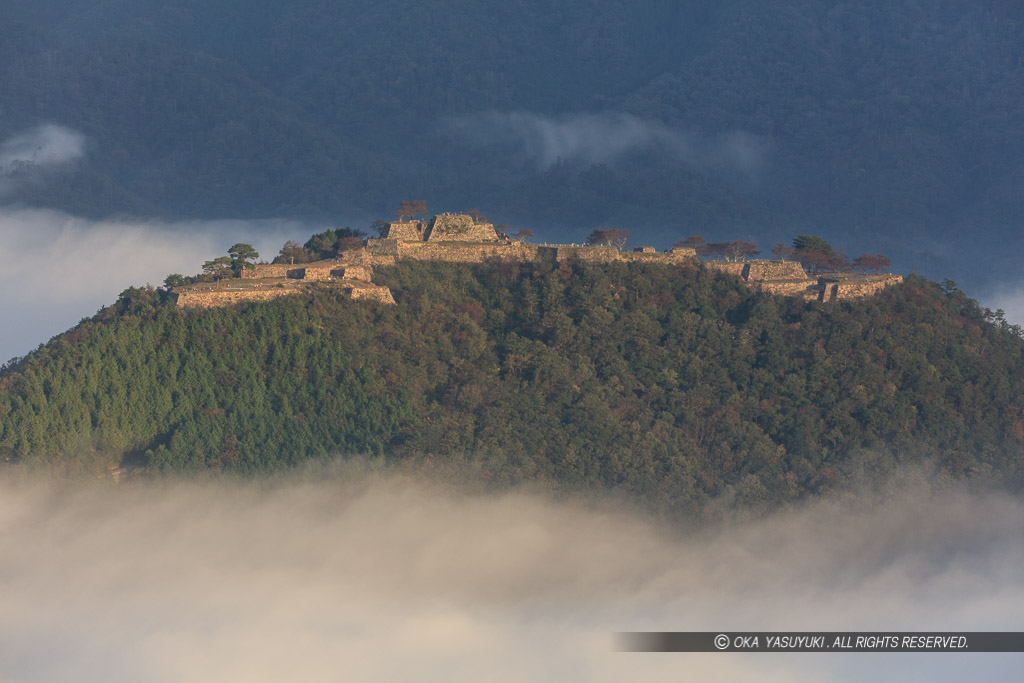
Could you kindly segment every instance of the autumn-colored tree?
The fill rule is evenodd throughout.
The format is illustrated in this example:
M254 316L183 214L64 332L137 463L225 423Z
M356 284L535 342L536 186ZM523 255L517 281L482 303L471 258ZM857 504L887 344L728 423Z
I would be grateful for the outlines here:
M698 254L703 258L727 258L729 247L729 242L714 242L701 245L698 249Z
M832 246L824 239L815 235L800 235L793 240L793 246L795 250L795 258L801 262L811 273L828 272L833 272L841 269L842 265L846 263L846 256L837 257Z
M472 208L466 211L466 215L470 216L474 223L486 223L490 222L488 218L480 212L480 209ZM425 204L424 206L424 213L425 211Z
M728 242L722 243L721 251L727 260L736 261L742 260L760 254L757 243L740 240L733 240Z
M784 261L788 259L791 260L795 258L796 249L794 247L781 243L777 243L772 247L771 252L780 259Z
M844 251L835 251L829 255L829 260L828 267L831 272L838 272L849 271L852 267L850 262Z
M596 229L591 232L586 241L587 244L593 246L601 245L614 246L620 249L624 248L629 241L630 231L612 228L606 229Z
M876 272L880 272L886 269L891 265L891 260L881 254L867 254L865 253L855 258L852 264L854 269L864 272L870 270Z
M797 250L796 255L797 259L813 274L824 272L838 272L850 269L850 264L844 252L827 252L815 249L807 249L805 250Z
M518 241L526 241L534 237L534 233L527 228L521 228L514 234L514 238Z
M425 201L421 200L405 201L400 203L395 213L396 218L400 221L404 221L410 218L421 217L426 217L427 213L427 205Z

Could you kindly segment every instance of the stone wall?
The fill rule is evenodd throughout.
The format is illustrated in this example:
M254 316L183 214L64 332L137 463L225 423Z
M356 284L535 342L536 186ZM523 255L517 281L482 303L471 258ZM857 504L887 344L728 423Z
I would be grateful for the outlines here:
M243 272L243 279L276 278L285 278L312 281L319 281L342 278L369 280L372 276L373 255L362 250L346 252L339 260L323 260L311 263L294 265L286 264L260 264ZM392 260L384 263L392 264Z
M747 281L772 280L804 280L809 279L801 264L796 261L766 260L749 261L742 275Z
M390 239L404 241L424 241L428 225L426 221L416 220L390 222L384 234L385 239Z
M653 247L640 247L631 251L621 251L615 246L565 245L536 245L499 238L491 223L476 223L468 215L442 214L429 221L409 221L389 223L385 238L367 240L366 248L347 251L337 259L305 264L261 264L242 272L242 278L285 278L312 281L342 280L337 285L352 298L395 303L389 288L372 284L372 267L393 265L400 259L478 263L493 259L553 262L576 260L593 263L612 262L682 264L697 260L696 250L689 247L677 247L668 252L657 252ZM811 301L829 301L867 297L903 280L897 275L831 274L814 279L808 276L799 262L763 259L747 261L705 261L706 268L739 277L761 291L776 295L795 296ZM177 296L178 306L214 306L240 302L265 300L299 291L293 288L284 289L220 290L182 290Z
M366 257L364 262L369 266L391 266L396 264L396 257L393 255L369 253Z
M496 242L500 240L493 225L487 222L475 222L471 216L460 214L440 214L433 218L426 234L426 242Z
M293 287L268 287L259 289L226 290L206 289L197 289L174 292L175 302L178 307L203 308L209 308L225 306L254 301L263 302L298 293L303 290Z
M748 264L744 262L707 261L703 263L708 269L733 275L739 277L743 277L744 270L747 268Z
M372 281L372 267L368 265L347 265L332 271L332 276L337 278L346 279L352 279L365 281L369 282Z
M537 258L542 261L549 262L576 260L587 262L611 262L620 260L621 256L619 249L613 246L567 245L553 245L549 246L542 246L537 248Z
M536 259L538 248L534 245L518 242L473 243L453 242L443 243L437 242L413 243L397 243L397 259L405 259L456 262L482 262L489 259L509 259L525 261Z
M308 291L308 288L293 286L271 286L257 289L233 289L224 290L200 288L180 290L173 292L176 305L183 308L210 308L228 306L246 302L263 302ZM350 298L374 301L392 304L396 303L388 287L370 283L353 281L348 284L339 284L336 289Z
M823 291L820 300L825 301L857 299L874 295L888 287L901 283L903 279L901 275L888 274L878 275L855 276L847 279L834 280L826 278L822 278Z
M761 280L750 283L759 291L776 295L791 296L798 296L810 300L818 300L821 286L815 281L810 279L793 280Z
M294 277L309 281L320 281L332 279L335 268L335 264L331 263L330 265L309 265L289 272L289 277Z
M371 254L376 254L398 256L398 248L399 240L392 238L380 238L382 239L369 238L367 242L366 250Z
M354 300L365 300L388 304L395 304L396 302L389 288L385 286L366 284L358 286L349 286L343 287L343 291Z
M695 257L695 252L692 250L675 249L670 252L658 252L654 251L636 252L620 252L616 260L641 263L654 263L679 264L692 261Z
M275 278L281 278L288 277L288 272L297 266L286 264L256 264L251 268L247 268L242 271L241 276L244 279Z

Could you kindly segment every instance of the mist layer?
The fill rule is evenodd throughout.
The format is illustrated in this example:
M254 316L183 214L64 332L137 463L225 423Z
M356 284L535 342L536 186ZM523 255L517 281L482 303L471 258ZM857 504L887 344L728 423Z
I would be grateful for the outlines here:
M663 655L615 652L615 632L626 630L1010 630L1022 628L1024 507L1008 497L910 491L866 502L820 503L766 519L701 529L678 528L594 501L555 501L531 494L471 495L394 476L332 477L268 484L100 484L85 488L0 480L0 681L114 681L675 680L696 675L705 680L957 680L980 671L996 676L1019 665L1018 655Z

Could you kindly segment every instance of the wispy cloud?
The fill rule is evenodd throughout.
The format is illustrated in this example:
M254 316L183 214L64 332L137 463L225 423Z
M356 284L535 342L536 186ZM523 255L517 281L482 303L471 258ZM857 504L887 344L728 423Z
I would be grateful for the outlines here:
M252 242L260 253L272 257L287 239L304 239L314 230L296 221L211 221L173 222L89 221L56 211L0 208L0 315L9 323L0 327L0 362L21 355L109 303L127 286L159 285L170 272L193 274L200 271L203 261L226 252L226 248L236 241Z
M9 173L22 166L51 166L63 164L77 159L83 155L85 150L85 136L69 128L53 124L44 124L9 139L0 144L0 174Z
M80 158L85 154L86 140L83 135L69 128L53 124L44 124L10 138L0 143L0 197L8 195L17 189L19 182L38 177L42 174L61 167Z
M980 298L980 303L994 311L1002 309L1007 320L1012 323L1024 326L1024 282L999 285L992 288L989 295Z
M490 112L457 117L447 121L445 127L449 134L467 144L477 147L511 149L525 156L542 168L548 167L560 160L572 163L613 163L630 154L639 152L663 154L679 163L701 169L737 172L753 177L763 169L770 146L769 141L744 131L733 131L725 134L703 135L695 131L672 128L656 120L644 119L621 113L579 113L551 117L522 111L510 113Z
M345 471L277 484L129 484L72 488L0 479L0 605L0 680L77 681L363 681L680 680L951 680L1012 678L1017 659L978 655L678 656L614 652L619 630L1012 630L1024 627L1018 606L1024 598L1024 505L1010 498L909 490L865 503L820 503L756 521L688 531L600 504L514 493L493 497L462 494L395 476L359 477Z

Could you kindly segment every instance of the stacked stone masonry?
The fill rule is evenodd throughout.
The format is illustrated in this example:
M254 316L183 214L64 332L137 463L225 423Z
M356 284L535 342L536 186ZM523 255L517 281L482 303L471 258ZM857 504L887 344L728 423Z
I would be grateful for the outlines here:
M209 308L233 305L245 302L264 302L298 293L300 290L294 287L270 288L261 289L220 290L183 288L174 292L175 302L178 307L199 308Z
M258 281L247 287L226 289L192 287L175 290L178 306L206 307L229 305L245 301L263 301L307 290L296 286L303 282L322 282L330 284L349 297L393 304L395 300L389 289L372 283L373 267L393 265L402 259L478 263L493 260L553 263L574 260L597 263L610 262L678 264L697 262L696 250L686 247L658 253L653 247L639 247L631 251L623 251L614 246L566 245L536 245L511 240L497 233L492 224L458 214L441 214L428 221L412 220L388 223L381 238L367 240L365 248L343 252L337 259L304 264L259 264L242 271L241 278ZM753 260L749 261L707 261L704 267L735 276L761 291L821 302L867 297L903 280L899 275L830 274L822 277L809 277L798 261Z

